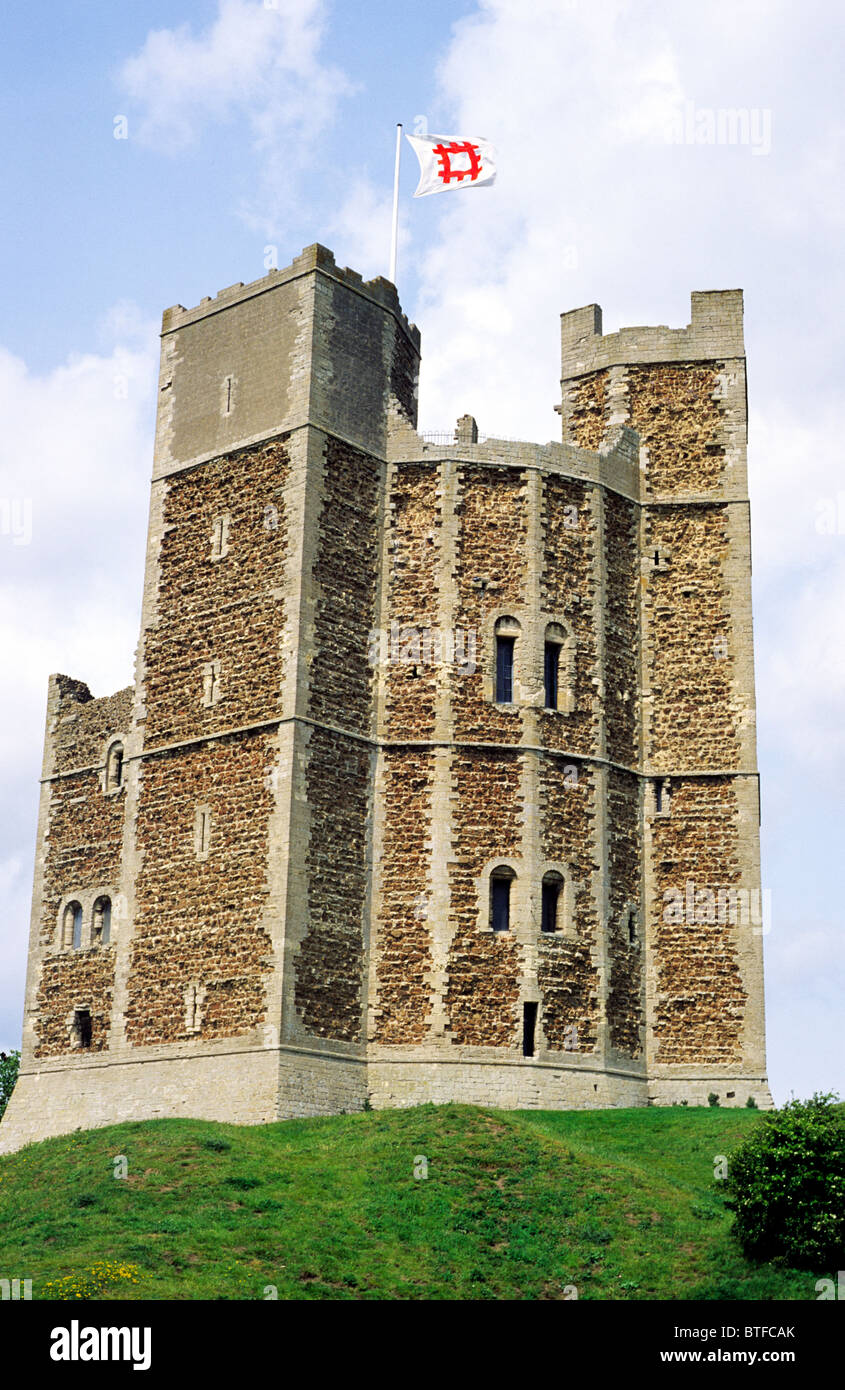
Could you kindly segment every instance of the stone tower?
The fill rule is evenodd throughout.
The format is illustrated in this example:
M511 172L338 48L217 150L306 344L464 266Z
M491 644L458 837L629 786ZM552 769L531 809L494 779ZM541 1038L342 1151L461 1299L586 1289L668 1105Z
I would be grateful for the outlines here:
M721 1101L770 1103L765 1070L741 293L694 294L689 329L633 329L603 338L597 306L563 315L563 444L479 442L474 419L461 418L453 442L429 443L415 432L419 338L386 280L363 281L316 245L283 270L164 315L157 429L141 631L134 686L101 700L64 675L50 679L20 1080L0 1130L0 1151L77 1127L171 1114L255 1123L295 1115L441 1100L551 1107Z

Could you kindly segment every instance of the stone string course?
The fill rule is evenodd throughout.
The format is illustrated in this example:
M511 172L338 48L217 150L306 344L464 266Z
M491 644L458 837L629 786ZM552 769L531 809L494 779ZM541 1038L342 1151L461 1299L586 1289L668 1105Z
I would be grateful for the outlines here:
M693 891L758 894L760 885L745 438L745 372L740 291L695 293L687 328L632 328L604 336L597 305L562 315L562 443L478 442L466 415L452 445L432 446L416 433L419 332L402 316L394 287L338 267L325 247L310 247L286 269L165 315L143 612L134 685L102 700L68 676L50 677L20 1081L0 1129L0 1151L83 1125L162 1115L194 1115L248 1122L430 1100L559 1107L704 1101L712 1089L729 1103L766 1105L761 935L753 920L701 920L676 908ZM495 622L516 620L514 703L495 703ZM490 930L490 872L502 865L512 874L510 930ZM546 709L542 649L549 623L561 643L558 709ZM542 877L552 869L562 880L556 932L541 932ZM58 933L64 905L79 900L85 917L82 947L64 946ZM114 904L109 944L90 940L93 902L106 893ZM123 786L106 787L106 752L115 739L125 745ZM91 1047L80 1047L72 1019L79 1008L92 1015ZM523 1046L524 1019L537 1009L533 1051ZM448 644L461 631L465 645L455 661ZM404 634L398 663L388 639Z

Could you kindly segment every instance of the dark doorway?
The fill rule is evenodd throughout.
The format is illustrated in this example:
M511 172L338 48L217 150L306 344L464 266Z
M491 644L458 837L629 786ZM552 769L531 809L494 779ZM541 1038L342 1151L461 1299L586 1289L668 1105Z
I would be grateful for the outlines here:
M534 1003L525 1003L523 1007L523 1055L527 1057L535 1056L535 1035L538 1005Z

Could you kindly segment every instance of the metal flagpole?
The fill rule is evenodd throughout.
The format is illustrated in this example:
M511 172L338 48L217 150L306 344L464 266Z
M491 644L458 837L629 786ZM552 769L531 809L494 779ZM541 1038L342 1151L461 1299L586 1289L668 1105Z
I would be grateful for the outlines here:
M394 181L391 246L389 279L395 286L396 280L397 251L398 239L398 207L400 162L402 127L402 123L397 123Z

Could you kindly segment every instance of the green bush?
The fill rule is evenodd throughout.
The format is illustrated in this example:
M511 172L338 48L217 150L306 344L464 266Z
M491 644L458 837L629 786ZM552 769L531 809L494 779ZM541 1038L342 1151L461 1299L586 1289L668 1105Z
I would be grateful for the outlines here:
M20 1054L17 1050L9 1054L0 1051L0 1118L1 1118L11 1097L17 1079L20 1059Z
M809 1101L793 1100L766 1116L731 1158L726 1186L727 1205L734 1213L734 1232L746 1257L758 1260L780 1258L797 1268L842 1268L845 1260L845 1117L835 1106L836 1095L816 1093Z

